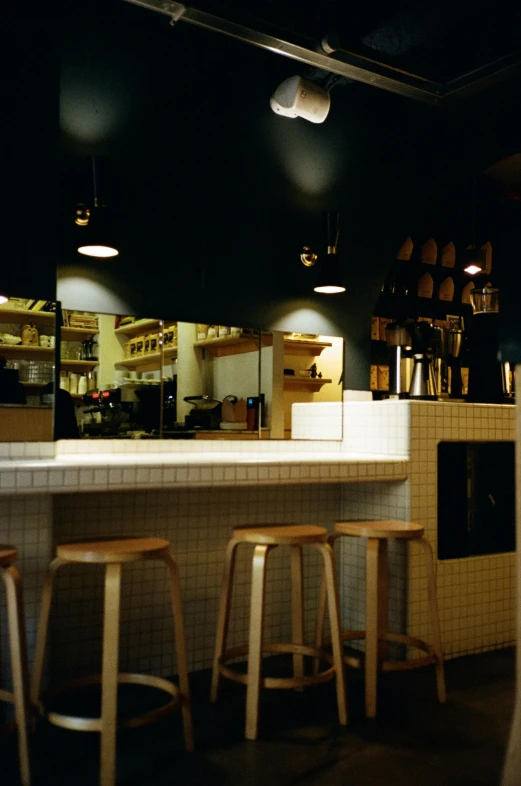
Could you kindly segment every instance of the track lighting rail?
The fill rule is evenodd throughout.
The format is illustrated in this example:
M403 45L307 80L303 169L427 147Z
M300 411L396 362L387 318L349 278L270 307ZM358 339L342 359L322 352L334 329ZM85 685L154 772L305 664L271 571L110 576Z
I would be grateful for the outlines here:
M131 3L169 16L172 23L183 21L226 35L334 74L367 84L413 99L432 104L442 104L451 99L463 97L509 77L514 71L520 69L521 53L513 53L471 73L462 76L445 85L431 81L422 77L371 59L340 49L328 55L313 49L255 29L249 25L241 24L195 8L187 6L173 0L124 0Z

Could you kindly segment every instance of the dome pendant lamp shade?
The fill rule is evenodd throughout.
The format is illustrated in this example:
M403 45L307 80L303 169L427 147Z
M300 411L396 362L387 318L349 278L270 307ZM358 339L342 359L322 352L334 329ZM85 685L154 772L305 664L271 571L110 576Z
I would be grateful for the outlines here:
M81 227L80 232L81 239L78 243L77 251L84 255L99 258L107 258L117 256L119 252L112 236L112 229L110 215L105 206L100 186L102 165L99 157L93 156L92 161L93 189L94 193L93 210L85 211L80 220L77 213L76 223Z
M326 213L326 231L327 253L321 264L318 275L318 279L314 289L315 292L325 294L334 294L341 293L346 291L343 281L341 266L337 254L337 249L339 230L339 214L335 213Z

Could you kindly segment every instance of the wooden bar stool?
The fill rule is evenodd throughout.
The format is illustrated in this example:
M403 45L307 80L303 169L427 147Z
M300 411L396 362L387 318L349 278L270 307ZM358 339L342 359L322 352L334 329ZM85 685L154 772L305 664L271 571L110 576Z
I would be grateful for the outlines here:
M327 530L321 527L309 525L287 525L271 524L235 528L227 548L219 611L212 677L211 702L217 701L220 676L247 685L245 737L255 741L258 733L260 688L298 688L320 683L335 678L339 723L345 726L347 719L344 667L342 657L338 593L333 552L327 541ZM302 548L305 544L320 550L323 558L325 582L324 598L328 605L332 636L333 658L325 657L332 665L324 671L306 676L304 672L304 656L324 658L324 650L304 645ZM292 609L292 642L268 644L263 641L267 557L270 551L277 546L290 546ZM253 555L249 637L249 644L227 649L227 637L229 622L236 550L240 543L254 544ZM277 678L262 677L262 652L293 653L293 677ZM230 660L247 655L248 665L247 674L241 674L225 664Z
M338 537L367 537L366 556L366 631L348 631L341 633L343 640L365 639L365 659L344 655L345 664L360 668L365 660L365 707L366 717L376 718L377 702L377 672L406 670L435 664L438 700L443 704L446 698L444 670L437 600L435 566L431 546L424 536L424 528L416 523L391 520L377 521L341 521L336 523L329 541L332 546ZM388 539L398 539L418 543L424 551L426 560L428 595L434 643L430 644L408 635L390 633L388 629ZM388 642L403 644L423 651L425 655L408 660L388 660ZM323 641L324 620L326 600L326 589L324 579L322 583L317 621L316 645L320 646Z
M0 571L6 590L8 624L13 691L0 690L0 700L14 704L15 720L17 728L21 783L25 786L30 786L31 779L28 737L31 721L31 715L29 705L29 683L27 661L27 652L21 578L19 572L13 564L17 557L17 550L10 546L0 545Z
M116 771L116 729L150 724L169 715L181 706L183 716L185 745L188 750L193 750L193 739L181 591L178 569L170 553L169 541L158 538L135 538L73 543L58 546L56 554L45 579L39 620L32 687L32 699L46 718L55 725L80 731L96 731L101 733L101 749L100 780L101 786L114 786ZM101 563L105 566L102 674L79 678L59 686L41 697L41 684L49 619L55 575L59 568L74 563ZM122 565L126 563L153 560L163 561L169 570L180 689L167 679L150 675L118 673L121 574ZM46 710L44 700L78 686L101 683L101 718L89 718L72 716ZM170 700L163 707L117 722L117 701L118 683L145 685L164 691L170 695Z

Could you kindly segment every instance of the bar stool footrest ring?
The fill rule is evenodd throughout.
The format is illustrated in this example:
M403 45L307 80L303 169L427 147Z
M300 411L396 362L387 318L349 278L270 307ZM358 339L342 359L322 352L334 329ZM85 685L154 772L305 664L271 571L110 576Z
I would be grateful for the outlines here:
M405 634L387 633L379 634L379 640L400 644L418 649L423 651L427 654L422 657L418 657L407 660L381 661L378 665L379 670L387 672L394 671L402 671L415 669L430 665L437 662L438 657L433 646L422 640ZM343 641L366 639L366 632L362 630L342 632L341 636ZM356 657L349 655L344 655L344 662L351 667L362 668L364 656Z
M323 683L333 679L335 675L334 665L330 667L316 674L302 676L284 677L262 677L261 682L262 687L270 689L287 689L302 688ZM289 643L262 644L262 652L298 654L325 661L332 664L333 660L330 654L319 648L310 646ZM247 656L249 651L248 645L239 645L227 650L219 660L219 671L222 676L235 682L247 685L249 675L240 673L233 668L226 665L227 662L236 658Z
M158 676L132 673L119 673L118 678L118 684L135 684L153 688L168 693L172 698L165 704L160 707L131 717L118 720L117 728L135 728L153 723L167 717L179 708L182 702L182 696L178 687L167 679ZM72 730L102 732L102 719L68 715L52 711L48 711L45 706L45 701L79 687L88 685L101 684L101 675L91 675L84 677L80 677L62 684L47 692L39 703L40 713L53 725Z

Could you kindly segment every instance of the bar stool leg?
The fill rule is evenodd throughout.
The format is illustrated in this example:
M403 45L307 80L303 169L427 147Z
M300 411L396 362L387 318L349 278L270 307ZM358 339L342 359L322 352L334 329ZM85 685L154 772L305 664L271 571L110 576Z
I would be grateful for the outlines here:
M37 706L40 698L44 664L49 621L55 575L57 571L62 565L66 564L65 560L57 558L51 562L44 581L37 631L35 655L33 667L31 690L31 700L33 705Z
M365 677L365 708L366 716L370 718L376 717L377 703L377 678L378 660L385 654L386 646L380 639L380 635L388 630L388 581L387 558L387 542L376 538L368 538L366 549L366 626Z
M213 704L217 701L220 677L219 660L223 656L226 649L229 620L232 596L232 588L236 549L238 545L238 541L231 539L227 547L221 592L220 596L216 639L213 663L210 700Z
M319 648L322 646L324 638L324 631L325 615L327 603L327 588L325 574L325 570L323 569L322 574L319 595L317 614L315 632L315 647ZM315 659L314 666L315 674L318 670L318 659Z
M292 642L300 645L304 644L303 594L303 565L302 548L298 545L292 545L290 548L291 572L291 591L292 613ZM296 653L293 656L293 668L294 676L304 677L304 655Z
M389 582L388 559L388 540L379 540L377 589L378 593L378 660L379 664L383 661L388 659L389 655L389 642L382 638L382 634L387 634L389 631Z
M28 737L30 721L28 673L27 660L27 651L25 633L25 619L23 607L22 586L19 571L13 566L0 570L6 589L12 675L15 715L17 727L21 783L25 786L29 786L31 781L29 748Z
M101 753L100 786L114 786L116 774L116 745L119 639L121 576L121 564L108 563L106 567L105 576L103 642L102 667L101 735Z
M181 586L178 568L176 563L171 556L164 560L169 568L170 576L175 639L180 689L182 696L182 709L185 745L188 751L194 751L194 744L189 684L184 621Z
M259 700L261 680L262 654L265 602L266 570L266 558L270 549L270 545L256 545L254 550L252 566L252 580L249 637L247 690L246 703L246 722L245 735L246 739L256 740L258 732L259 710Z
M321 648L324 640L324 630L325 616L327 604L327 587L325 573L325 569L323 569L322 574L320 587L316 622L315 633L315 648ZM313 670L314 674L318 674L319 664L319 659L315 658L313 662ZM335 540L337 539L334 532L328 539L329 544L333 549ZM341 625L339 630L342 630ZM333 560L334 558L334 551L333 553Z
M340 725L347 725L347 719L346 690L345 669L343 655L343 646L342 641L337 577L333 550L329 543L315 545L323 555L325 584L327 593L334 664L336 673L335 677L338 711Z
M442 651L441 634L437 597L436 578L434 558L431 544L423 537L416 541L421 545L425 553L427 568L428 594L433 634L433 643L436 659L435 665L438 699L440 703L446 703L446 691L444 671L444 664Z

